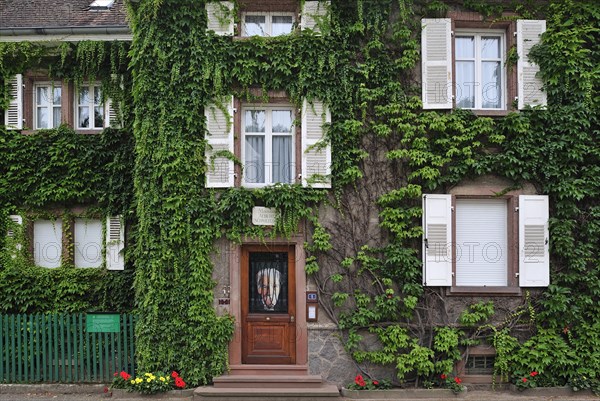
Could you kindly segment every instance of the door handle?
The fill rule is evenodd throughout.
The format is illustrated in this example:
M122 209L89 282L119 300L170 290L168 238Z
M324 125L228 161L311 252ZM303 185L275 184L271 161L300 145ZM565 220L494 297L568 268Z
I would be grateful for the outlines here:
M293 323L295 322L295 318L292 314L290 317L290 322Z
M271 320L270 317L266 317L266 321L270 321Z

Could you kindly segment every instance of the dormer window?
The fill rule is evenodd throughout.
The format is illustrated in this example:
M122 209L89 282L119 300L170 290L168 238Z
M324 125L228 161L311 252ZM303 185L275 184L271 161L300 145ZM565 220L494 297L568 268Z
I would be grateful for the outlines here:
M294 13L274 12L247 12L242 14L242 36L246 37L255 36L269 37L289 34L292 32L294 23Z
M90 4L89 9L92 11L96 11L109 10L113 5L115 1L116 0L95 0Z

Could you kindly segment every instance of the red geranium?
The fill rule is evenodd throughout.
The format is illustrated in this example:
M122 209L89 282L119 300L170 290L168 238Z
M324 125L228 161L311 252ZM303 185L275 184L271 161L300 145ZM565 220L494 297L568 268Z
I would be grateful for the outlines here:
M366 384L362 375L357 375L355 378L355 382L358 386L363 387L366 385Z
M182 378L178 376L175 379L175 386L179 388L183 388L187 385L186 384Z
M372 382L374 386L375 384L376 386L379 385L379 382L375 380Z
M440 378L443 380L447 379L447 375L446 374L442 374L441 373Z
M536 371L532 371L530 374L531 377L534 377L538 375L539 373Z
M527 382L527 378L522 378L522 382L525 383Z
M459 377L455 377L454 380L456 384L461 384L462 382L462 381Z
M120 374L120 377L124 380L126 381L130 379L131 377L131 375L130 375L124 371L123 370Z
M173 371L171 375L173 378L178 378L179 376L177 372L175 371Z

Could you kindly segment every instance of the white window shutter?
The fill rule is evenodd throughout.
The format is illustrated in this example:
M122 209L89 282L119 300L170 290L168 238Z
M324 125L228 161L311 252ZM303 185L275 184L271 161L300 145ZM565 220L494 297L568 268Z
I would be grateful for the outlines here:
M301 136L302 148L302 185L317 188L331 188L331 143L325 142L325 134L324 125L331 123L331 115L329 109L323 102L315 101L310 105L306 99L303 102L301 119L302 118Z
M232 16L233 5L233 1L217 1L215 2L206 3L207 19L207 30L213 31L218 35L234 35L234 24Z
M546 94L542 89L543 83L536 75L539 71L538 65L529 60L529 53L532 47L540 42L542 33L546 30L546 20L517 20L517 46L518 60L517 64L518 78L518 108L522 109L526 106L545 106L547 102Z
M330 1L305 1L303 7L301 15L301 21L300 25L302 30L309 29L319 32L320 30L318 25L318 21L326 16L330 5Z
M424 109L452 109L452 52L451 19L447 18L436 18L434 19L422 19L422 35L421 39L422 65L422 97Z
M234 155L234 133L233 116L234 112L233 101L233 96L229 96L223 99L222 105L226 107L227 115L215 104L208 104L205 108L205 112L207 132L207 147L205 153L207 166L206 179L206 187L218 188L233 187L235 182L234 162L224 156L212 157L216 152L223 151L227 151Z
M10 90L11 100L8 108L5 112L5 125L7 129L16 130L21 130L23 127L23 83L21 74L17 74L10 82L11 89Z
M55 268L61 266L62 258L62 219L57 219L56 221L44 220L36 220L34 223L34 260L36 265L42 267Z
M423 197L423 216L422 220L423 228L423 285L428 286L452 286L452 196L443 194L425 194Z
M549 207L548 196L544 195L519 195L519 285L522 287L545 287L549 285L549 231L548 227L549 213Z
M122 128L122 119L117 111L113 105L112 99L107 98L104 105L105 109L105 121L104 126L107 127L118 128Z
M122 216L108 216L106 223L106 268L109 270L124 270L125 266L124 252L125 244L125 231L124 222Z
M18 215L10 215L9 218L12 222L13 224L22 225L23 221L22 216ZM21 250L22 249L22 245L20 243L16 243L14 247L16 251L13 254L12 253L12 258L16 258L16 252ZM15 237L15 233L12 229L8 229L10 230L7 230L7 237L11 238Z

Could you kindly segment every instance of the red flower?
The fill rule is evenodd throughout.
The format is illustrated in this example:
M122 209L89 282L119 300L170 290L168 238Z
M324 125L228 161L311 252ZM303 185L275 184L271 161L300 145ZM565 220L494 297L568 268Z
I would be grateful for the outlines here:
M456 384L461 384L462 382L462 381L459 377L455 377L454 380Z
M175 379L175 386L179 388L183 388L187 385L186 384L181 377L177 376Z
M357 375L355 378L355 382L358 386L362 387L366 385L366 384L362 375Z
M130 379L131 377L131 375L130 375L124 371L123 370L120 374L120 377L124 380L126 381Z
M173 378L178 378L179 376L177 372L175 371L173 371L171 375Z
M530 374L531 377L534 377L538 375L539 373L536 371L532 371Z
M116 377L120 374L117 372L116 372L114 373L114 377Z
M442 374L441 373L440 378L443 380L447 379L447 375L446 374Z
M522 382L525 383L527 382L527 378L522 378Z
M375 380L372 382L374 386L375 384L376 386L379 385L379 382Z
M108 393L109 390L108 387L105 386L103 390L105 392L103 393Z

